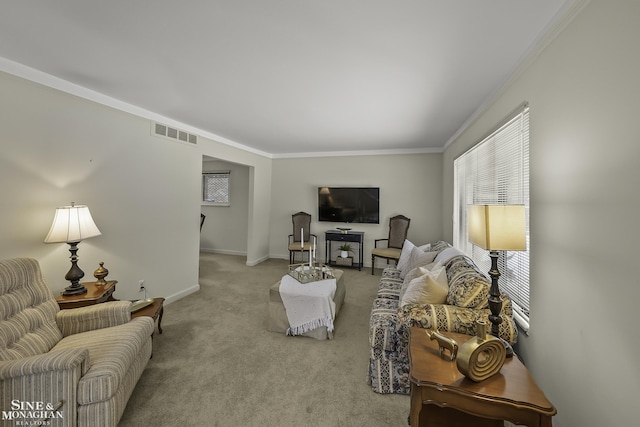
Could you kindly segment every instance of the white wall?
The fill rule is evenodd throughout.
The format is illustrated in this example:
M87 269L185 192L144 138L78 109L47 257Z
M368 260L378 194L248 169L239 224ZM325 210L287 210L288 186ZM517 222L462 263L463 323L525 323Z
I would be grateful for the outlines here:
M150 296L165 296L168 303L199 289L198 270L200 242L199 221L201 209L201 177L203 155L243 165L248 180L244 197L248 198L244 224L238 225L247 234L244 242L248 265L254 265L268 258L271 193L271 159L226 143L200 136L197 146L151 135L151 123L149 119L125 112L130 107L118 105L116 109L8 74L0 72L0 193L3 198L0 209L0 258L27 256L38 259L50 287L55 294L69 285L63 278L70 266L68 246L64 244L44 244L43 240L50 227L56 207L74 202L88 205L102 235L79 243L79 265L85 272L85 281L95 280L92 275L101 260L110 271L108 279L119 280L115 296L120 299L139 299L138 281L144 279Z
M453 160L521 102L528 99L530 106L531 222L531 329L529 337L522 335L516 349L528 366L539 384L559 411L553 425L561 427L589 427L638 425L637 402L640 392L640 370L637 362L639 350L636 313L640 299L640 288L635 267L638 256L640 201L637 185L640 180L640 128L636 125L640 87L640 58L638 47L640 40L640 1L592 0L496 100L446 151L444 157L443 228L450 240L453 185Z
M200 236L200 246L202 251L246 256L248 235L247 236L249 205L249 167L242 165L205 158L203 162L203 172L230 171L230 206L214 206L203 204L201 210L206 217Z
M138 280L144 279L150 296L164 296L171 299L198 290L199 192L202 154L190 145L151 136L149 121L0 72L0 148L0 193L2 197L0 212L0 258L27 256L39 259L46 280L54 293L69 285L63 278L70 266L68 245L42 243L52 223L55 207L75 202L88 205L102 235L79 243L79 264L86 274L83 280L94 281L93 272L103 260L110 273L107 279L119 280L115 296L121 299L138 299Z
M412 219L407 238L417 243L430 242L441 238L441 158L441 154L414 154L409 155L354 156L283 159L274 160L273 173L270 253L272 257L288 259L287 236L293 232L291 215L299 211L305 211L312 215L311 231L318 236L318 256L324 261L325 251L324 231L347 225L318 221L317 188L323 186L371 186L380 187L380 224L349 224L353 231L365 231L364 266L371 266L370 255L375 239L386 238L388 234L388 222L391 215L402 214Z

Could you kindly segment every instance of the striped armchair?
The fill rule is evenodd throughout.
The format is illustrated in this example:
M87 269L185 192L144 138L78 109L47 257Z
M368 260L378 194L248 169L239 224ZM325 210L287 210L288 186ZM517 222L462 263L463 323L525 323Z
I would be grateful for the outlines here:
M115 301L77 309L60 310L55 298L44 281L38 262L31 258L0 259L0 409L2 426L27 425L72 426L117 426L127 402L151 355L154 324L151 318L143 317L130 320L130 301Z

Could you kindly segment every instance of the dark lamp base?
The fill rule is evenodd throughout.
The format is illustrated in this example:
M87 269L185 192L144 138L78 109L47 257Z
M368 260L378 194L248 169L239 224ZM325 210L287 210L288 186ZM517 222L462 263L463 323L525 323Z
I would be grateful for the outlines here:
M84 273L77 264L78 257L77 254L78 248L77 246L79 242L67 242L70 247L71 258L70 256L72 266L65 276L65 279L71 282L71 285L67 287L63 293L64 296L68 296L84 294L87 290L79 281L84 277Z
M513 347L505 340L503 338L499 338L504 345L506 350L506 358L510 358L513 357L514 353Z
M62 294L62 295L67 296L80 295L86 293L87 293L87 289L82 285L75 286L73 285L68 287L67 287Z

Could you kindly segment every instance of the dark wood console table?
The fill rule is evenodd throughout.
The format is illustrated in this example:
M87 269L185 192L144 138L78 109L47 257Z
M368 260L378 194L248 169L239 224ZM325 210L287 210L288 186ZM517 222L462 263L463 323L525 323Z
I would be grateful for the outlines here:
M326 248L325 259L327 265L336 265L336 263L332 261L330 256L332 251L332 242L339 242L358 243L359 257L358 262L353 265L358 267L358 270L362 270L364 254L363 256L364 240L364 232L352 231L348 231L345 233L339 230L329 230L325 232L325 240Z

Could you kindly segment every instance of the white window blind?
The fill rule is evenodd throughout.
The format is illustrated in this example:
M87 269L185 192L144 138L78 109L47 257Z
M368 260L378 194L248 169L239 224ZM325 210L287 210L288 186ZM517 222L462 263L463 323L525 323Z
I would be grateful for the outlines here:
M203 201L209 204L224 206L229 206L230 204L229 190L230 172L228 171L222 171L220 172L209 172L203 173Z
M454 245L466 253L482 271L489 272L491 262L488 251L482 249L471 244L468 239L467 220L467 206L474 204L524 204L526 214L526 231L527 251L501 251L498 266L501 275L499 283L501 291L507 293L512 299L516 320L524 330L528 331L530 311L529 302L529 137L529 109L527 104L523 104L488 136L454 161Z

